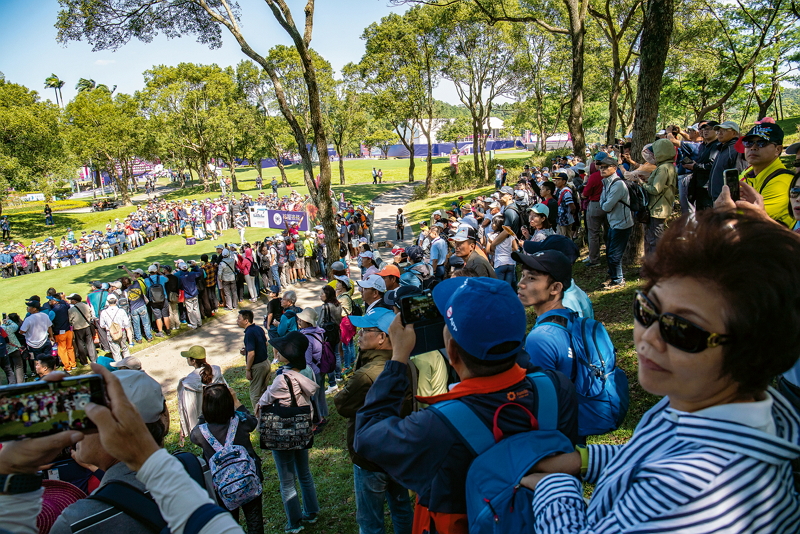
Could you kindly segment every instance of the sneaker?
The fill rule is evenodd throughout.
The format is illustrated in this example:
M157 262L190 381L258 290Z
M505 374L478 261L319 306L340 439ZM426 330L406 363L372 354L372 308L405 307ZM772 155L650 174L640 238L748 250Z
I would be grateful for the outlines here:
M303 515L301 518L301 523L313 524L317 522L318 518L318 513L313 513L315 514Z
M601 265L598 261L597 263L587 263L586 267L588 268L592 268L597 267Z
M623 279L618 282L613 282L605 286L605 290L610 290L620 288L625 286L625 282L624 279Z
M328 387L325 392L325 394L326 396L338 391L338 386L334 385L329 387Z
M290 526L292 525L287 524L285 527L284 532L288 534L295 534L300 533L304 528L303 524L295 527Z

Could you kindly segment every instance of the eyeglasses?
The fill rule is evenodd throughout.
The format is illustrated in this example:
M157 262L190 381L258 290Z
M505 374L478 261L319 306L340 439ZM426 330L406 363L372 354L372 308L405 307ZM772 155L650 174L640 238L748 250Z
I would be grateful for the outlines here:
M772 142L764 139L760 139L756 140L746 140L742 142L743 146L746 148L751 148L756 145L758 148L763 148L769 145L776 144Z
M800 187L792 187L789 191L789 196L791 199L795 199L799 197L800 197Z
M672 313L659 313L654 303L641 291L637 291L633 306L634 316L637 322L648 328L658 320L660 335L666 343L682 351L689 353L698 353L707 349L730 343L733 337L727 335L711 333L688 320Z
M363 333L367 332L374 333L378 333L383 332L378 328L374 328L368 327L370 328L362 328L361 332Z

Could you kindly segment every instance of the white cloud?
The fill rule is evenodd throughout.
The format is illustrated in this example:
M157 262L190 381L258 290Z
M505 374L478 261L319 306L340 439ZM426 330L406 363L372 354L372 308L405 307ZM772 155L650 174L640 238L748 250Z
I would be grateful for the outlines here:
M103 66L115 63L117 61L113 59L109 60L99 59L94 62L95 65Z

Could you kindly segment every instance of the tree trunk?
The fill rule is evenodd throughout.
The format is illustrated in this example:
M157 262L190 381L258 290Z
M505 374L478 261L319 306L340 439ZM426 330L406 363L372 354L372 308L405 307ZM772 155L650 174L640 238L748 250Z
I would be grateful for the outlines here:
M432 169L433 165L432 160L432 144L430 134L428 131L427 140L427 153L426 172L425 190L429 194L432 186Z
M408 172L408 181L413 184L414 181L414 173L416 162L415 164L414 147L414 143L412 138L409 150L410 154L410 158Z
M570 87L571 100L570 105L570 112L567 120L570 133L572 138L573 152L581 157L585 155L585 140L583 128L584 59L585 49L585 19L588 0L564 0L569 16L572 59L572 67Z
M239 191L237 177L236 178L235 160L232 152L230 150L228 153L229 164L231 177L231 191Z
M615 73L612 77L611 84L611 88L609 96L609 105L608 109L609 113L609 121L607 126L606 139L606 144L614 144L616 139L618 124L619 106L618 101L621 91L619 73Z
M286 175L285 168L281 157L277 157L279 158L276 158L276 165L278 168L280 172L282 178L281 183L288 183L288 179Z
M123 205L127 205L131 203L128 189L129 181L129 168L124 160L120 160L119 163L121 173L116 177L117 187ZM114 160L109 160L109 164L116 174L116 169Z
M642 148L655 137L663 75L668 49L664 44L669 42L673 28L673 17L674 9L673 0L649 0L646 7L640 44L640 67L633 132L631 156L641 163L643 162L641 154ZM636 224L630 238L623 260L625 264L638 263L643 251L643 233L640 225Z
M258 176L261 180L263 184L263 170L261 164L261 158L258 158L258 160L255 164Z
M340 185L344 185L345 183L345 174L343 158L340 152L339 157L339 179Z
M473 150L474 172L474 177L478 180L481 176L480 169L479 140L482 133L482 125L477 118L473 116Z

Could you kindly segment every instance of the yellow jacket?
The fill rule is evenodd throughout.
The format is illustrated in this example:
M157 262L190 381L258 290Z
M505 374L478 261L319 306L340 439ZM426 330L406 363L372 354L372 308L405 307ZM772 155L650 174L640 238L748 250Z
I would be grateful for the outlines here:
M763 196L765 209L770 217L791 229L795 221L790 209L788 192L793 180L793 174L787 170L779 158L776 158L769 166L756 175L750 166L740 175L740 179L752 186ZM787 171L773 177L764 188L764 184L767 177L779 170Z

